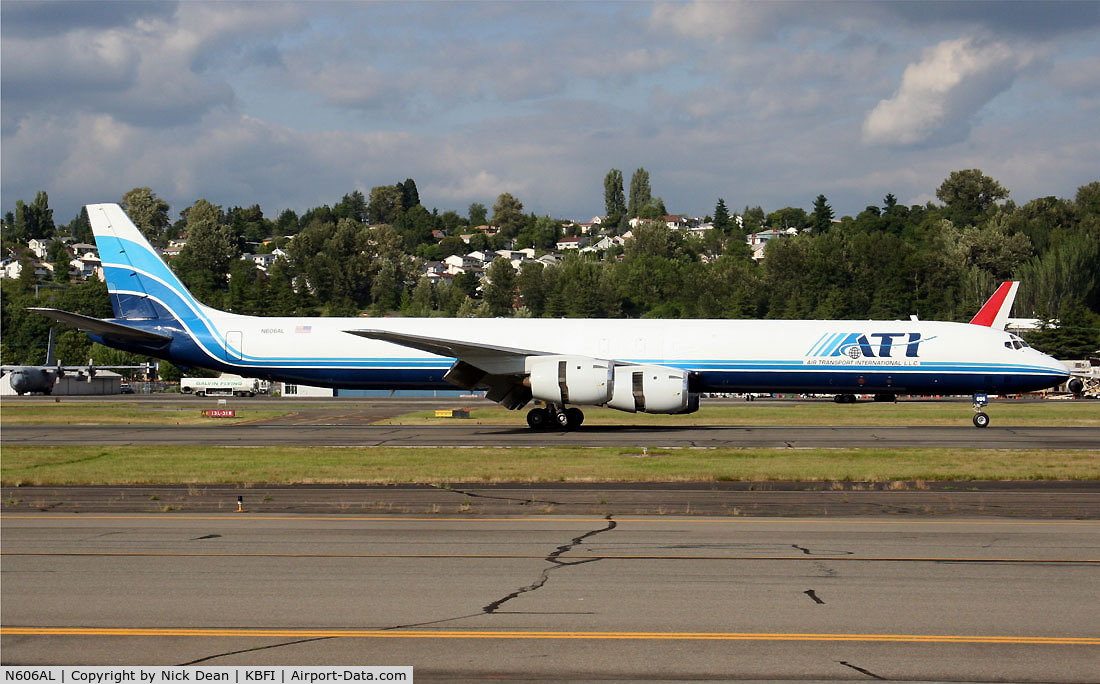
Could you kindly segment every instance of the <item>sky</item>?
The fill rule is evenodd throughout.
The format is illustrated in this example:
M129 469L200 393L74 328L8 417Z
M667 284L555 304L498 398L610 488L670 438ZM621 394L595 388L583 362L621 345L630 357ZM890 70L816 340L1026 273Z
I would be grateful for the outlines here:
M603 178L614 167L629 181L635 169L643 167L670 213L711 215L719 197L735 212L746 206L810 208L823 193L837 216L854 215L892 193L904 205L936 201L935 190L953 170L978 168L1001 183L1018 204L1043 196L1073 197L1078 187L1100 179L1100 2L332 2L2 2L0 6L0 206L4 212L46 190L57 222L66 223L87 203L118 201L131 188L148 186L171 205L172 218L201 197L225 207L260 205L268 217L337 202L347 193L414 178L424 206L465 214L472 201L491 207L500 193L510 192L535 214L583 221L604 212Z

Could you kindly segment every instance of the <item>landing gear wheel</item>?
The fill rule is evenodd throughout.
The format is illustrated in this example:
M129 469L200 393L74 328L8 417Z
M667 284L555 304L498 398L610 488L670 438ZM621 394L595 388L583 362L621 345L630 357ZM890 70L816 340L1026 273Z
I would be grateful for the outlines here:
M530 428L537 430L542 430L549 426L550 420L549 412L543 408L536 408L529 411L527 415L527 422Z
M554 412L554 420L558 427L562 429L567 429L571 427L568 415L565 410L559 410Z
M584 414L580 409L571 407L564 411L567 421L567 427L570 429L575 429L580 427L584 419Z
M982 428L988 427L990 420L989 416L983 412L976 412L973 417L973 423L975 427Z

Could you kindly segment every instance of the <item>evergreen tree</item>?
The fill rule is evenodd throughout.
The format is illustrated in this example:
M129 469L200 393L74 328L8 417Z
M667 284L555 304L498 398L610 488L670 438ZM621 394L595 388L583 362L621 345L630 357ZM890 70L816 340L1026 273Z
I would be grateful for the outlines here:
M632 176L629 199L628 211L629 217L637 217L641 216L643 210L650 205L652 198L649 173L643 168L638 168Z
M527 222L527 218L523 211L523 206L521 202L509 193L502 193L493 208L492 224L498 228L500 233L504 237L515 237Z
M815 232L820 233L827 231L831 228L834 215L832 209L829 205L825 196L821 194L815 199L813 211L810 218L810 222L812 227Z
M398 184L401 190L402 200L402 206L406 211L421 204L417 187L413 179L408 177L403 183Z
M612 168L604 178L604 190L606 225L613 230L617 229L626 213L626 205L623 184L623 176L621 170Z
M719 198L715 208L713 220L714 231L724 235L729 233L732 224L726 204L723 198Z
M516 274L509 260L499 256L491 264L487 273L489 283L485 289L484 302L488 309L489 315L496 317L507 317L512 315L516 286Z

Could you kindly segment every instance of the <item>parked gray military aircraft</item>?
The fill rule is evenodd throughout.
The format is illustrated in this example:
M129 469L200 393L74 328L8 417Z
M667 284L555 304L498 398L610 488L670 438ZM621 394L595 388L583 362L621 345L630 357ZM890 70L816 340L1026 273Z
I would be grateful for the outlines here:
M117 366L96 366L90 358L88 365L63 366L55 359L53 331L51 327L48 342L46 363L40 366L26 365L5 365L0 368L0 376L9 375L12 389L20 396L29 393L51 394L60 377L71 375L90 382L98 370L126 370L141 369L147 371L151 368L152 364Z

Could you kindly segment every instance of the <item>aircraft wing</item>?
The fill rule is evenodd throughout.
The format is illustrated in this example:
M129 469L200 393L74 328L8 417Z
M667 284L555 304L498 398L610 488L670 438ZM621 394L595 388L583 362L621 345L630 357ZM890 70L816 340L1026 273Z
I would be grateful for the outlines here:
M548 355L548 352L513 348L495 345L454 340L375 329L344 331L350 334L392 343L445 357L451 357L477 367L491 374L520 374L524 372L524 360L530 356Z
M144 343L166 343L172 340L170 336L152 332L92 317L50 308L33 307L27 309L52 319L72 326L80 330L111 338L134 341Z

